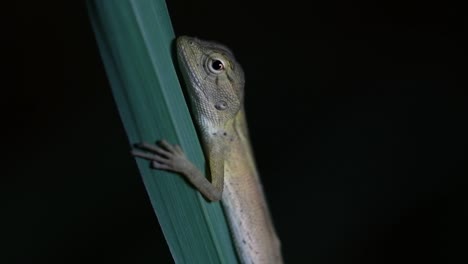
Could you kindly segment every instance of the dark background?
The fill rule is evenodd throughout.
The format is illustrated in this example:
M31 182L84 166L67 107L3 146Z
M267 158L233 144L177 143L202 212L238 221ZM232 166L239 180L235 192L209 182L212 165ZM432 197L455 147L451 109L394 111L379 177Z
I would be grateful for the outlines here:
M276 226L283 243L283 253L287 263L456 263L466 263L467 209L464 149L466 145L466 103L462 88L466 87L465 54L465 30L464 9L446 1L330 1L315 3L288 1L282 4L269 1L207 1L169 0L168 5L176 35L188 35L220 41L232 48L247 74L246 103L253 146ZM69 0L57 5L37 1L17 6L14 23L6 24L9 29L15 24L18 30L3 33L14 46L12 67L20 73L13 87L4 87L2 96L5 163L1 190L2 240L8 245L2 247L2 263L87 263L93 261L108 263L171 263L172 259L160 230L133 160L128 153L129 147L115 107L83 2Z

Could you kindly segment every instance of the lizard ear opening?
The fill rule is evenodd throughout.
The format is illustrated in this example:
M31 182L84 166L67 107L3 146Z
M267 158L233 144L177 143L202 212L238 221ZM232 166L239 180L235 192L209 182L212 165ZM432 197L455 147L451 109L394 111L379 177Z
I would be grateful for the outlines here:
M218 101L215 105L215 107L216 109L221 111L227 109L228 105L226 101L222 100L220 101Z

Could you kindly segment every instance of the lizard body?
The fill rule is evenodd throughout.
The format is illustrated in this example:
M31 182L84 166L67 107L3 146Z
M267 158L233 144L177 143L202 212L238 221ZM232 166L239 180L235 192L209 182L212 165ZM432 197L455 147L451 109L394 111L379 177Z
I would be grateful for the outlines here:
M244 75L242 69L235 59L231 51L221 44L205 41L190 37L182 36L177 39L177 53L180 68L187 85L192 111L201 139L205 155L209 165L211 182L187 159L179 146L172 145L163 140L156 145L144 143L137 146L148 153L140 150L132 150L133 155L150 160L154 168L167 170L176 172L182 175L210 201L216 201L221 199L229 224L239 258L241 263L256 264L278 264L282 263L279 240L274 229L257 172L249 140L243 104L244 88Z

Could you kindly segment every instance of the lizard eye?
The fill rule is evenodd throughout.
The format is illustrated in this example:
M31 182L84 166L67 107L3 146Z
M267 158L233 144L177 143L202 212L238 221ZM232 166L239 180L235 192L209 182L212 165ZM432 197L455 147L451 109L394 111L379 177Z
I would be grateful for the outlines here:
M224 61L222 61L218 59L214 59L208 64L210 71L214 73L220 73L225 70L225 66L223 62Z

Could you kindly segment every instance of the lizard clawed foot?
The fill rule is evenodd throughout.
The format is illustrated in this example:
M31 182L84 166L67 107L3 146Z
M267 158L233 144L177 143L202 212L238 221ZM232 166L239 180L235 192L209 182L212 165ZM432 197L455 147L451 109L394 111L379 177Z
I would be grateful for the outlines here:
M161 169L181 173L185 172L188 166L191 164L186 157L182 149L177 145L173 145L169 143L164 140L160 140L155 144L144 143L146 142L134 145L136 149L131 149L131 154L134 156L146 159L151 161L151 166L156 169Z

